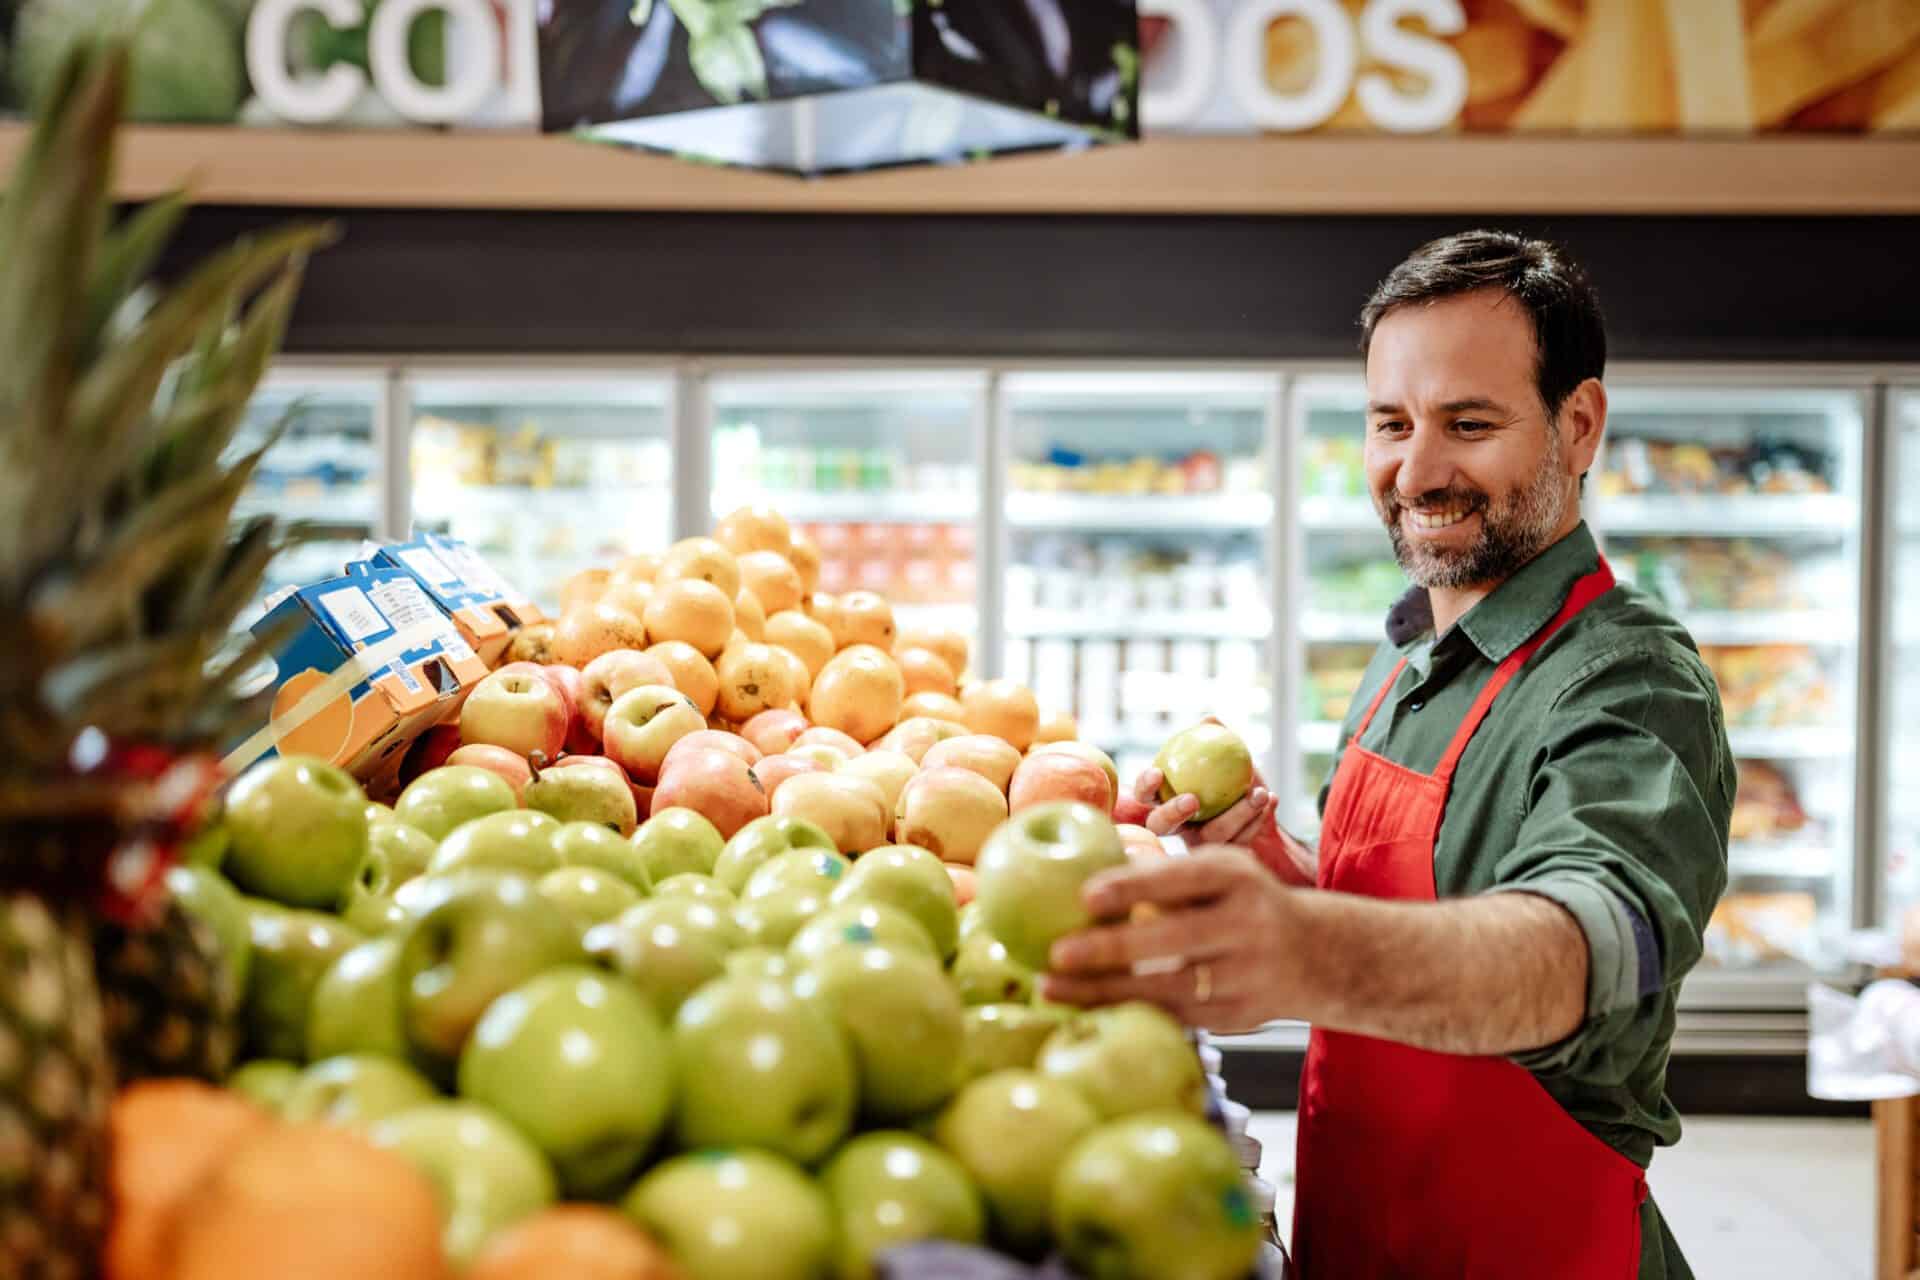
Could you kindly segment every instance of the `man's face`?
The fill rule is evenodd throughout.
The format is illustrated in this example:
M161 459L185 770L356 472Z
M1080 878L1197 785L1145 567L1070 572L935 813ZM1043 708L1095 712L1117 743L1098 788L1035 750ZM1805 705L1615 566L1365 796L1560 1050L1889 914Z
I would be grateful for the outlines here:
M1376 325L1367 360L1368 412L1364 454L1370 492L1391 537L1398 562L1414 584L1426 588L1459 589L1498 583L1557 540L1575 521L1577 476L1592 460L1572 458L1556 425L1548 421L1535 384L1535 341L1526 313L1501 292L1488 290L1392 311Z

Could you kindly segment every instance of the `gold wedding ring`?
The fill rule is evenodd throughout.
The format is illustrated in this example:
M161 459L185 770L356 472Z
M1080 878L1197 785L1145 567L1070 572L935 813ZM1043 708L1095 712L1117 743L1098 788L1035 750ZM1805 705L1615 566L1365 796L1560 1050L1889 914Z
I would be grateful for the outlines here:
M1194 1001L1199 1004L1205 1004L1211 1001L1213 990L1213 978L1210 965L1203 963L1194 967L1195 978Z

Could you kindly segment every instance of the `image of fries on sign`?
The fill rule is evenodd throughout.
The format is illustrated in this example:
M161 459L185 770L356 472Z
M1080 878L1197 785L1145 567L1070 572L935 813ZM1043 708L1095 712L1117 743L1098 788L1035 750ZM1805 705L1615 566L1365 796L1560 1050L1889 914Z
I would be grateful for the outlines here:
M1920 0L1140 0L1144 65L1142 113L1148 131L1203 133L1341 131L1420 133L1529 131L1575 133L1920 132Z

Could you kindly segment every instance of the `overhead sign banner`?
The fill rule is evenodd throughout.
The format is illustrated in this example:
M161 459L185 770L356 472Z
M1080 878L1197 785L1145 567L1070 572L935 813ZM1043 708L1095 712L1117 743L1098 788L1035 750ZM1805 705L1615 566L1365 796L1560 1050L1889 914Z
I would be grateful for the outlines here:
M1141 0L1141 120L1146 133L1250 133L1668 135L1736 136L1783 132L1920 132L1920 0ZM29 112L68 41L139 11L133 115L142 122L336 128L431 127L538 129L540 115L536 0L0 0L0 112ZM699 30L739 0L657 0L606 0L606 23L647 22ZM783 0L756 6L744 29L757 44L777 38L794 17L869 3L883 7L988 0ZM1040 40L1085 0L996 0L1008 22L1031 24ZM608 40L637 58L657 56L649 44Z

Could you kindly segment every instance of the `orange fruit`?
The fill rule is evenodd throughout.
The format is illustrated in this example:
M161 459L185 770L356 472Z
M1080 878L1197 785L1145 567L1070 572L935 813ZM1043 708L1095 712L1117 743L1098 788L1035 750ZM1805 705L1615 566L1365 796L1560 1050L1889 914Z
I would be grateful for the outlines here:
M574 607L564 612L555 626L552 649L556 662L580 668L602 653L621 648L645 649L647 642L647 631L640 617L623 609L602 603Z
M954 673L944 659L929 649L921 647L908 647L896 650L895 657L901 669L907 693L932 692L952 696L957 686Z
M789 682L794 692L792 699L787 705L800 712L813 682L813 675L805 661L788 648L782 645L770 644L777 659L785 664L789 673Z
M811 540L795 532L792 537L786 555L801 579L804 594L811 595L817 588L821 572L822 558L817 547Z
M188 1193L240 1142L275 1123L270 1114L238 1094L191 1080L153 1080L133 1084L114 1097L108 1114L112 1156L110 1164L111 1224L103 1261L108 1280L144 1280L164 1274L170 1234L177 1212L188 1211Z
M754 592L768 612L778 612L798 607L805 594L800 576L793 566L783 555L773 551L757 550L743 553L738 560L744 586Z
M870 591L854 591L842 596L839 601L841 619L840 644L842 648L852 645L871 645L887 653L891 651L896 637L896 626L891 606L880 594Z
M464 1273L465 1280L684 1280L667 1252L624 1214L606 1206L564 1203L522 1220L494 1237Z
M722 655L717 667L719 715L738 724L763 711L784 707L795 695L790 669L771 645L749 642Z
M969 657L969 644L967 638L957 631L937 629L913 629L902 631L895 649L915 647L928 649L940 656L956 679L966 673Z
M808 705L808 718L815 724L840 730L861 743L872 743L896 724L904 697L904 684L898 667L885 651L869 645L854 645L829 660L813 683Z
M908 694L902 708L902 718L925 717L963 723L965 712L959 699L949 694L924 690Z
M802 612L827 627L834 638L836 648L841 647L841 612L838 598L828 593L815 592L808 595L802 603Z
M792 534L788 521L779 511L763 504L754 504L736 509L721 520L713 531L715 539L738 555L759 551L769 551L784 555L791 545Z
M557 593L564 611L577 605L590 603L598 598L610 581L610 570L595 567L581 570L570 575L560 583Z
M661 555L654 553L643 553L622 559L610 572L609 585L624 583L639 583L652 584L659 573L663 560Z
M1039 710L1031 689L1005 678L969 684L960 695L964 723L975 733L991 734L1003 739L1019 751L1024 751L1034 742L1039 726Z
M692 700L703 716L712 714L718 698L718 678L713 666L699 650L682 641L662 641L645 650L647 654L658 659L669 671L674 687Z
M832 634L826 626L795 609L769 614L766 625L766 641L791 651L802 661L808 673L805 686L809 687L821 670L833 656L837 647Z
M691 645L709 658L714 658L724 649L734 629L733 595L739 591L725 592L715 584L699 579L680 579L658 587L645 615L648 632L658 640L679 640Z
M614 607L642 618L654 592L652 582L634 581L616 581L610 583L600 598L600 603Z
M729 600L740 590L741 582L737 560L733 553L713 538L693 537L676 542L668 551L655 578L656 588L677 580L694 579L705 581L719 588Z
M191 1192L191 1201L175 1219L171 1242L173 1263L166 1280L390 1280L442 1280L452 1273L441 1247L442 1221L435 1193L427 1179L399 1155L379 1149L357 1134L317 1124L271 1126L238 1143Z
M756 641L764 641L767 613L759 597L748 586L743 586L734 599L735 623L736 629L746 634L749 639Z
M1070 712L1054 711L1043 715L1038 724L1034 740L1035 745L1053 742L1078 740L1077 720Z
M526 661L544 665L554 662L552 645L555 632L555 623L543 622L523 627L515 632L508 646L503 662Z

